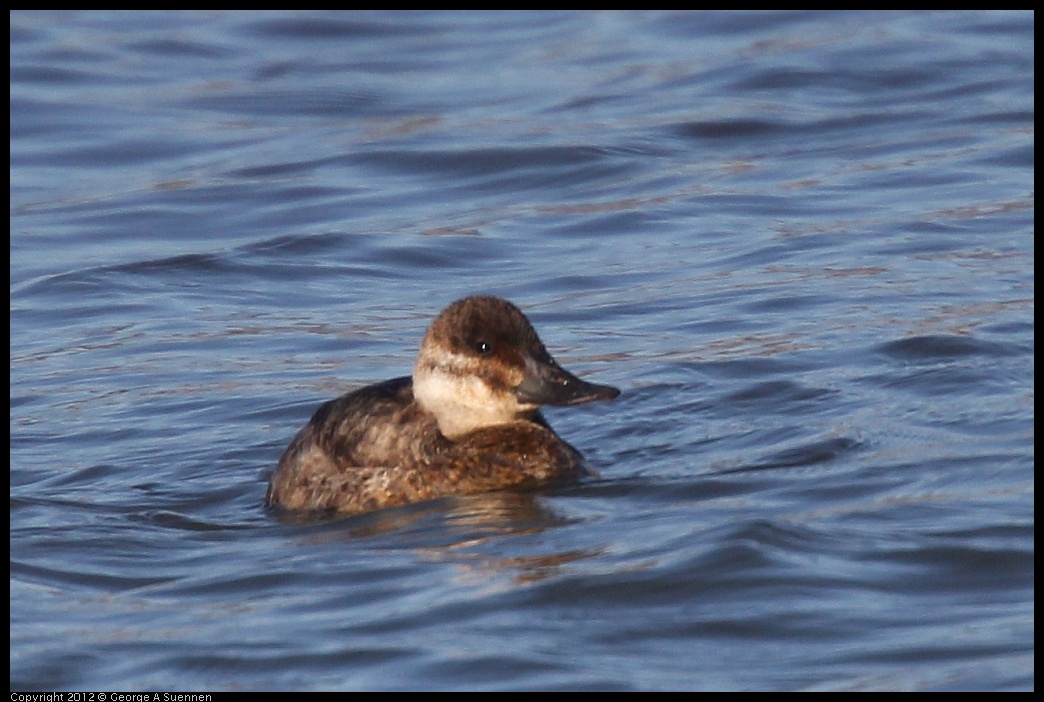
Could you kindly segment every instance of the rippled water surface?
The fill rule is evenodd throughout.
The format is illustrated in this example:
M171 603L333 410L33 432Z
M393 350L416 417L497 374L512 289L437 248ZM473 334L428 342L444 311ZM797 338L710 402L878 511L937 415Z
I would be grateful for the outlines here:
M483 13L23 12L11 13L11 688L102 691L261 689L1029 689L1033 688L1034 20L1032 13ZM408 371L425 324L452 299L478 292L502 295L521 305L563 366L624 391L615 402L547 411L550 422L600 471L600 479L536 492L450 499L326 522L284 522L262 508L267 476L290 438L324 399Z

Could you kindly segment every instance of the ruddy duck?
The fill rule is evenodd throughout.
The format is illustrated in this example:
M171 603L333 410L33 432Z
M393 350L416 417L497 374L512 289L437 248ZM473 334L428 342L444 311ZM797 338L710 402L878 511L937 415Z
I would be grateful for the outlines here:
M553 431L537 408L542 404L567 405L616 398L619 389L585 382L561 368L547 351L525 315L511 303L495 297L477 296L455 301L435 319L423 339L411 377L397 378L351 392L322 405L285 450L269 483L265 504L293 510L333 510L352 514L447 496L523 487L576 478L587 473L581 454Z

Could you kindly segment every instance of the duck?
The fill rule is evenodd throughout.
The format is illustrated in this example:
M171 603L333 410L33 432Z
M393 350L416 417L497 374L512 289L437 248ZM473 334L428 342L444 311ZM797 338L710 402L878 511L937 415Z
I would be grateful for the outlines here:
M524 490L577 479L593 474L580 452L561 438L550 426L539 409L542 405L567 406L617 398L619 388L584 381L561 367L550 354L524 313L510 301L480 294L454 301L435 318L424 335L411 374L358 389L322 404L286 448L270 478L265 500L267 507L297 512L316 511L355 514L446 497L506 490Z

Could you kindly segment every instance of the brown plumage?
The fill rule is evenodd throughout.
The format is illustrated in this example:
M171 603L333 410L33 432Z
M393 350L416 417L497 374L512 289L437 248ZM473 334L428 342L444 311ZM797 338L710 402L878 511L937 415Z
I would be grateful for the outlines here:
M356 513L447 496L526 487L579 478L587 471L581 455L552 430L538 410L540 404L573 404L618 396L618 389L583 382L555 364L525 316L512 303L493 297L469 297L452 304L434 321L424 338L412 378L398 378L357 390L322 405L284 452L270 482L265 504L293 510L328 510Z

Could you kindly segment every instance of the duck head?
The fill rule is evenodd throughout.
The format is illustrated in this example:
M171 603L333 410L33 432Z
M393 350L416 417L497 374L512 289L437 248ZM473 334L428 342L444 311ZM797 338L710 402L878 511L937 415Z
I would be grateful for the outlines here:
M424 337L413 371L413 393L420 406L435 417L442 433L452 439L481 428L507 423L531 416L542 405L571 405L614 398L621 393L617 388L583 381L559 366L548 352L527 318L517 307L503 299L487 296L472 296L454 302L435 319Z

